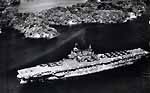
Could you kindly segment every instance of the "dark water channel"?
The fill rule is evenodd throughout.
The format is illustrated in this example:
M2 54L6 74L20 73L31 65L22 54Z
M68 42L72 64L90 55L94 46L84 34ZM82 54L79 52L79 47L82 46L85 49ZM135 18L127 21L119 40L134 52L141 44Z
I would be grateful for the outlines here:
M149 66L150 68L149 60L140 60L139 64L136 64L128 67L124 67L117 69L102 72L92 75L82 77L78 78L74 78L66 80L62 80L51 83L40 83L22 86L20 85L16 78L17 74L15 68L19 68L31 66L42 63L51 62L56 61L63 58L67 56L67 55L73 47L76 41L78 43L80 48L87 48L90 43L93 49L96 53L100 53L112 51L117 50L137 48L140 47L149 50L148 41L148 36L149 32L143 24L139 23L126 23L127 24L102 25L94 24L81 26L69 27L66 33L62 33L59 37L51 40L46 40L42 39L38 40L26 39L19 34L13 30L9 29L7 33L2 34L0 38L2 52L1 53L3 59L1 60L5 61L5 68L6 70L6 66L9 70L9 71L4 79L8 82L4 82L4 89L6 89L6 93L35 93L33 92L40 93L50 93L48 92L57 93L114 93L121 93L119 92L128 93L147 93L150 89L150 83L149 73L150 71ZM10 70L10 69L14 69L15 70ZM4 67L3 65L1 69Z
M76 42L78 43L80 48L85 49L91 44L93 49L96 53L101 53L113 51L118 50L138 48L142 48L148 50L150 49L148 43L150 40L150 28L148 24L148 19L146 14L141 18L140 18L135 22L130 22L122 24L105 25L101 24L86 24L69 27L63 29L65 27L60 27L64 30L62 34L58 37L51 40L38 39L36 40L30 39L26 39L19 33L13 29L6 29L5 33L0 35L0 63L1 61L0 70L4 71L8 70L7 73L2 73L1 76L4 75L4 77L0 77L0 81L2 82L3 88L5 93L122 93L149 93L150 89L150 67L149 60L140 60L139 63L128 67L124 67L112 70L102 72L83 77L57 81L50 83L40 83L29 85L21 86L16 78L17 72L16 74L16 69L31 66L42 63L57 61L67 56L67 55L74 46ZM29 2L28 4L35 2L35 0L23 0L25 3ZM43 0L45 2L50 0ZM18 7L23 7L22 5Z
M130 49L142 47L141 48L147 49L149 48L148 44L149 40L149 33L148 27L146 27L146 22L142 18L141 22L131 22L120 24L112 24L108 25L98 24L86 24L69 27L61 27L62 29L65 28L62 34L56 38L52 39L53 40L39 39L26 39L21 35L12 29L6 29L9 31L4 31L6 32L1 35L2 48L0 49L8 51L7 55L5 59L8 63L8 68L17 68L23 66L27 66L34 65L46 62L50 62L57 61L65 57L69 54L75 43L79 43L79 48L84 48L82 49L88 48L89 45L91 45L93 49L96 53L101 53L113 51L118 50ZM142 23L142 19L145 22L145 23Z

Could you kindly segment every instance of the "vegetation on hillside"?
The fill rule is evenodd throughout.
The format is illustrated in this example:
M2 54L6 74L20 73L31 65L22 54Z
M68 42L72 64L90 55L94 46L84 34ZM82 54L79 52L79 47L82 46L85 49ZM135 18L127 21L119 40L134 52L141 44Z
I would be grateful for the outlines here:
M77 24L88 23L101 23L105 24L118 23L122 23L137 17L137 16L141 16L142 12L146 11L145 10L145 5L143 2L139 2L128 0L114 0L112 1L104 0L101 2L91 2L79 3L71 6L63 7L57 7L41 11L42 12L34 13L18 13L17 9L13 8L11 5L7 5L7 7L1 11L0 22L3 24L0 24L0 28L3 27L12 27L18 30L22 33L25 33L26 38L27 37L35 36L34 35L34 32L36 35L38 31L39 37L44 32L48 32L50 28L51 29L56 29L49 26L54 25L58 25L69 26ZM30 36L30 32L31 32L31 36Z

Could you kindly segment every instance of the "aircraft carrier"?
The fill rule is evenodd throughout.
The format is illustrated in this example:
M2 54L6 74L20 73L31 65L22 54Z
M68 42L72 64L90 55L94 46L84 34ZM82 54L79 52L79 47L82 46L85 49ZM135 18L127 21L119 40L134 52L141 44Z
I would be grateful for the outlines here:
M95 54L92 50L91 46L89 46L89 48L85 50L81 50L79 49L75 46L71 52L68 56L68 58L65 58L57 62L52 62L45 64L38 65L34 67L27 68L19 70L18 69L18 74L17 76L19 80L20 78L20 84L23 84L29 82L33 82L37 81L44 82L48 80L64 79L65 78L74 77L79 76L86 75L102 71L120 67L122 66L134 64L134 62L135 62L143 57L147 56L150 53L140 48L130 50L118 51L108 53L100 54Z

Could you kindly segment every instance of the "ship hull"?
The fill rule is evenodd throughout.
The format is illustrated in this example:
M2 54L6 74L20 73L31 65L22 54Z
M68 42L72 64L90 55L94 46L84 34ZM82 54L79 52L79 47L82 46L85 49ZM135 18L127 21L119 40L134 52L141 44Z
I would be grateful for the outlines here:
M18 70L18 74L17 76L20 80L21 85L22 84L30 82L41 81L43 81L61 79L80 76L96 73L99 72L106 70L112 69L124 66L134 64L135 62L143 57L147 56L150 53L148 52L143 50L139 48L138 49L128 50L126 52L124 51L108 53L104 54L98 54L95 60L96 61L87 62L87 60L85 60L82 62L78 62L76 58L76 57L73 59L64 59L58 62L51 63L38 65L34 67ZM81 58L89 58L89 56L84 56ZM110 54L114 56L108 57L106 56L111 55ZM69 54L73 56L75 52L71 54ZM104 58L101 58L102 56L103 55ZM79 57L78 55L77 58ZM88 53L87 55L89 55Z

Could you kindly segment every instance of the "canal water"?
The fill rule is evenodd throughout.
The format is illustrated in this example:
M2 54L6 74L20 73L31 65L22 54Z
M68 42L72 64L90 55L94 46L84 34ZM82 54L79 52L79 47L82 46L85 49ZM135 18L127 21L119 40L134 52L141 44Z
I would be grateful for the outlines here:
M18 7L19 11L22 12L35 12L40 11L44 9L47 9L52 8L58 6L68 6L78 3L82 3L88 1L86 0L21 0L21 2L19 6Z

